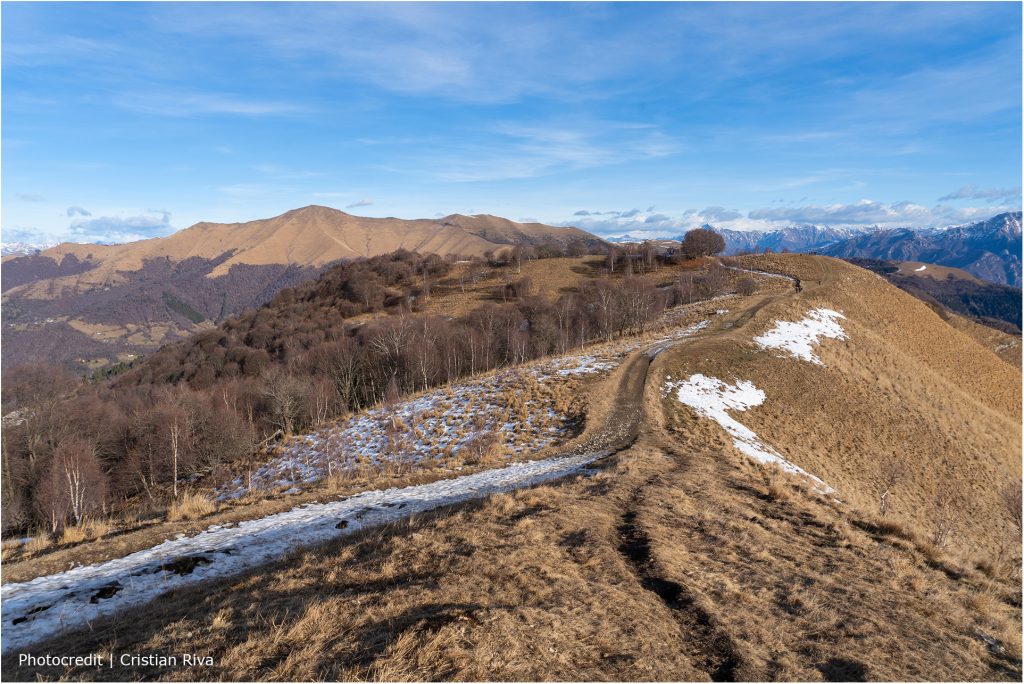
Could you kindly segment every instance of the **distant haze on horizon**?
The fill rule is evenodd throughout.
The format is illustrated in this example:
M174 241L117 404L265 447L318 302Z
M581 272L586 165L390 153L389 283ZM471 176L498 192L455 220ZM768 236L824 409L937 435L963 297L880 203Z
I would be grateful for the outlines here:
M965 223L1021 207L1021 7L1020 3L657 4L8 3L2 4L2 241L7 242L117 242L162 236L200 221L241 222L274 216L313 203L364 216L411 218L488 213L516 220L578 226L603 236L670 237L706 222L732 229L767 229L794 224L901 227Z

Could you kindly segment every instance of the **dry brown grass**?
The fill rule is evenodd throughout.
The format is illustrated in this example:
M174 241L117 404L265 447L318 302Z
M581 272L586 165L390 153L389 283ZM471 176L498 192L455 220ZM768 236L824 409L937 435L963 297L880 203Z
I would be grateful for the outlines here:
M186 520L197 520L216 512L218 508L217 503L207 495L195 492L186 492L177 500L172 502L167 512L167 521L172 522Z
M537 294L552 300L565 293L577 290L582 282L604 276L605 258L600 256L584 256L536 260L523 263L521 274L513 266L493 268L487 267L483 270L487 277L475 284L465 281L464 288L459 286L459 274L469 267L464 264L454 264L452 274L440 282L427 302L425 309L429 313L455 316L463 314L487 302L502 301L496 292L503 284L524 278L530 279ZM658 270L643 274L659 285L668 285L682 272L695 270L704 266L698 260L676 265L661 265ZM623 278L621 269L610 277Z
M769 395L765 406L736 416L766 441L837 488L844 503L809 494L803 484L766 476L742 460L718 426L659 398L657 383L649 383L641 440L596 475L510 494L389 526L294 554L256 572L166 597L39 646L47 652L198 652L214 656L215 666L180 670L122 668L40 672L18 668L11 655L3 658L4 677L89 679L404 680L808 680L1020 680L1020 586L1011 579L991 578L952 562L959 542L981 552L1007 525L974 483L987 487L1019 437L1019 428L987 438L982 432L1003 427L1014 410L995 375L968 386L951 362L956 350L938 353L929 363L930 344L903 343L913 329L939 334L926 319L893 324L903 300L890 301L867 288L857 303L858 273L821 271L822 286L808 284L800 297L765 294L763 308L732 327L657 358L650 374L694 372L752 380ZM746 340L778 317L801 314L812 304L840 306L850 319L850 342L824 345L826 369L809 368L752 349ZM964 487L963 512L972 517L947 551L929 547L930 496L937 478L951 479ZM861 512L877 510L873 458L899 447L922 472L900 485L891 515L881 520ZM770 257L814 278L812 257ZM599 416L615 398L606 392L591 402L592 416ZM966 377L987 372L984 360L965 360ZM857 419L872 430L850 430Z
M292 555L272 566L214 586L181 592L40 648L78 653L101 647L127 652L189 649L214 656L216 666L177 670L121 668L36 673L4 661L4 676L85 679L161 678L281 680L357 679L420 680L697 680L726 664L734 678L747 680L836 678L842 672L882 680L933 679L991 680L1016 678L1010 625L1019 623L1019 609L993 598L1001 585L951 577L913 553L897 549L882 552L869 533L846 525L841 509L812 496L773 501L761 495L761 480L744 468L724 467L722 451L688 452L669 445L637 447L618 457L618 464L591 478L502 495L444 514L429 515ZM624 544L625 515L633 515L631 533L646 540L648 559L638 562ZM651 587L679 587L682 598L668 603ZM989 650L976 631L991 635L1009 656Z
M32 535L29 541L23 545L23 552L27 555L35 555L53 546L52 538L45 532L39 531L36 534Z
M1021 478L1021 371L1003 362L974 338L951 327L925 305L864 270L834 260L804 255L770 255L740 258L747 267L785 271L803 280L803 293L776 298L755 313L739 331L691 344L670 370L675 378L697 372L729 380L748 379L767 394L765 404L735 415L759 437L838 490L842 499L862 511L877 510L878 461L896 454L910 467L891 495L890 518L931 537L946 513L953 528L946 545L953 555L979 554L993 558L1010 533L1010 523L998 496L1007 481ZM847 341L826 340L817 348L825 368L756 348L750 340L780 320L799 320L809 309L824 306L844 312ZM941 512L936 502L941 483L955 483L952 499Z
M82 542L100 539L110 532L114 527L113 523L108 520L100 519L85 519L80 524L67 526L62 529L57 543L60 545L78 544ZM49 545L43 545L44 548Z

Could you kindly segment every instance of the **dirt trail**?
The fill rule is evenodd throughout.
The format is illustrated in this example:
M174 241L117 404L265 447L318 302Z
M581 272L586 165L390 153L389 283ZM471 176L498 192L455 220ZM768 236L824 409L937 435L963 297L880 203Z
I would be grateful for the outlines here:
M614 396L610 398L611 407L602 415L589 417L583 433L557 456L569 456L598 451L620 452L633 444L639 435L643 414L642 405L651 358L644 350L635 352L624 361L620 370L606 383L614 386Z
M614 388L611 410L605 415L588 416L587 427L582 435L559 455L567 456L605 449L615 454L631 446L639 436L644 422L643 406L649 368L653 360L663 352L680 344L694 342L693 337L656 343L631 354L623 364L621 370L611 380L619 379ZM783 297L791 296L796 293L797 280L791 276L726 266L730 269L790 281L795 290L783 293L763 295L750 306L732 317L718 331L710 330L701 334L699 340L730 333L744 326L764 306ZM815 287L816 283L806 283L801 286L805 290Z
M641 515L649 490L667 478L687 477L685 473L691 465L687 456L664 444L656 437L649 440L650 446L672 457L672 465L668 471L656 473L634 488L619 522L618 532L620 541L618 551L627 562L639 584L659 599L671 612L686 638L679 645L693 666L702 671L714 682L729 682L739 680L744 661L728 632L719 626L714 616L702 607L698 598L690 588L665 576L652 554L650 536ZM725 268L788 280L794 289L781 293L764 295L700 338L699 348L715 344L712 340L736 334L765 306L784 297L791 297L802 291L800 283L793 277L733 267ZM648 359L643 366L643 380L636 395L620 386L619 396L642 404L646 390L657 394L658 388L648 388L646 381L651 362L674 344L660 344L639 352L633 361ZM638 410L634 429L639 430L645 421L641 420L643 411ZM644 425L646 434L657 434L656 425Z
M634 491L619 526L620 542L619 551L630 564L642 587L657 596L671 611L686 638L682 647L693 666L705 672L713 682L731 682L737 680L737 672L741 661L731 637L715 623L714 617L700 606L692 592L683 585L663 576L652 556L649 534L638 519L645 490L666 474L660 472L646 481ZM684 463L677 461L675 470L683 469Z
M305 530L308 543L353 533L355 529L394 521L415 513L475 500L496 492L513 490L578 474L582 467L604 461L631 448L645 432L647 423L644 406L651 390L647 382L652 361L665 350L688 341L682 338L654 343L631 353L594 393L595 400L583 434L544 461L519 464L434 483L395 490L371 491L326 504L311 504L282 513L241 523L237 528L213 527L193 537L185 537L106 562L3 586L4 602L5 651L32 643L46 635L53 625L75 626L83 619L109 615L152 599L172 584L180 586L257 567L296 543L292 531ZM643 586L658 594L678 616L682 626L702 633L702 642L720 645L724 643L683 587L660 579L645 554L645 532L636 521L636 506L642 502L645 486L634 492L634 505L622 524L623 551L634 565ZM730 679L735 660L727 646L716 647L716 652L697 660L715 678ZM783 294L766 294L746 310L728 317L710 336L733 331L762 306ZM175 564L201 553L202 564L193 563L185 573L174 572ZM364 508L351 515L363 498L368 499ZM212 556L221 551L228 556ZM162 582L149 582L151 576Z

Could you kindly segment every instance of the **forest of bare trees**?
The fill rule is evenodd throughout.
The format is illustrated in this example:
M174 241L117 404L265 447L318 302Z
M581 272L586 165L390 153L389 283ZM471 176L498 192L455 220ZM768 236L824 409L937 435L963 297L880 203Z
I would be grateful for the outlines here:
M53 532L91 516L108 516L167 505L189 482L217 482L254 455L258 448L285 435L308 430L342 414L477 373L579 348L587 343L642 332L664 308L711 297L725 290L728 278L721 267L679 278L671 287L658 289L646 276L590 278L576 291L551 300L531 294L530 282L512 282L504 302L489 302L457 318L416 313L418 301L452 266L439 258L398 253L336 266L315 281L281 291L267 305L228 320L215 329L165 347L119 376L86 384L46 363L22 367L5 376L3 444L3 524L5 533L42 527ZM372 311L390 314L354 322L349 319Z

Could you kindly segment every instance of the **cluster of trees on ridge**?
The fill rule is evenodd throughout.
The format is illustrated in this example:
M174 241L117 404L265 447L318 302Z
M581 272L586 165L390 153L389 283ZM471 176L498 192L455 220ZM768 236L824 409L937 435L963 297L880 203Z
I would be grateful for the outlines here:
M642 332L664 308L722 294L730 282L725 270L715 264L704 273L681 275L670 288L658 288L646 277L632 272L656 267L660 258L641 247L616 251L607 257L616 274L584 281L578 290L552 301L535 295L527 278L503 284L504 303L488 303L459 317L415 315L415 308L453 267L447 260L402 251L334 266L315 281L281 290L268 304L225 321L219 327L162 349L118 376L85 384L55 365L34 364L17 369L5 378L2 505L4 533L42 527L53 532L91 517L118 515L141 504L155 510L177 494L180 487L201 477L216 482L276 436L312 429L341 414L480 372L582 347L589 342ZM490 256L492 265L513 265L531 253L514 250L505 256ZM388 316L353 322L353 316L384 311ZM484 268L486 263L468 265L461 274Z

